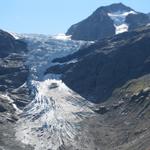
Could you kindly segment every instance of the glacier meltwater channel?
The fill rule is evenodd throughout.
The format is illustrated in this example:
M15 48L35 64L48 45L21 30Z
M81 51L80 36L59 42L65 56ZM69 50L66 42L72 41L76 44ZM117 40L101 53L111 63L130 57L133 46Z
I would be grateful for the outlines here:
M69 40L65 36L64 41L61 35L61 40L47 36L41 35L22 35L21 38L28 43L29 51L27 55L27 59L26 64L30 69L30 73L28 83L30 87L34 93L34 99L28 104L20 115L21 117L17 123L16 130L16 138L25 144L29 144L35 148L35 150L57 150L63 145L67 146L71 145L76 148L78 144L74 139L80 131L80 127L79 122L84 118L88 116L94 114L89 107L90 104L83 98L79 95L67 87L60 79L60 75L51 74L44 76L44 73L48 67L54 65L51 61L55 58L64 56L72 53L78 50L86 42L80 41L75 41Z

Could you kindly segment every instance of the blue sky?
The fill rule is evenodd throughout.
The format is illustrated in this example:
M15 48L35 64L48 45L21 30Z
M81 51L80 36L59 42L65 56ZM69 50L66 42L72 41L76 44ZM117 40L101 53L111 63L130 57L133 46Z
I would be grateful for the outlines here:
M51 34L64 33L70 26L71 25L78 22L82 20L91 14L96 9L101 6L108 5L114 3L121 2L129 6L138 11L145 12L145 13L150 12L150 0L95 0L0 0L1 7L0 12L0 28L9 31L21 33L36 33Z

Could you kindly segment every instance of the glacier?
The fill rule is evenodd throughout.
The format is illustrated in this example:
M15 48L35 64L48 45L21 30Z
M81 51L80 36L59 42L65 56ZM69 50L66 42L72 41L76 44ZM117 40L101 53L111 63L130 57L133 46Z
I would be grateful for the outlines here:
M61 80L61 74L54 74L44 75L47 68L56 64L51 62L55 58L62 57L72 53L78 50L82 46L88 43L83 41L73 41L68 38L64 38L64 35L55 36L27 34L21 35L15 35L15 37L19 38L27 43L29 51L26 55L26 64L29 68L29 72L30 72L27 83L32 92L34 96L33 100L25 107L20 114L20 118L16 126L16 139L24 143L25 144L33 146L35 150L56 150L60 149L64 146L73 149L88 149L83 147L85 145L89 145L89 149L93 149L93 144L87 140L84 144L79 141L75 139L79 137L88 139L88 137L84 137L84 135L80 126L80 122L86 118L90 117L94 114L91 108L93 104L92 104L76 93L67 87ZM75 62L76 64L77 60L73 60L67 63Z

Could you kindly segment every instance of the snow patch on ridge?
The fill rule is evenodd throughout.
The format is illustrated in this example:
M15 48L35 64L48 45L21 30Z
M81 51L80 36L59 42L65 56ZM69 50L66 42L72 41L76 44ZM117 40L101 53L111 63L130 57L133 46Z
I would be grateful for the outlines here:
M19 34L12 32L8 32L9 34L13 36L16 40L20 39Z
M129 31L128 30L128 25L125 21L127 16L130 14L138 14L134 11L125 12L117 11L119 12L108 13L108 16L114 21L114 25L116 29L116 34L120 34L121 33Z

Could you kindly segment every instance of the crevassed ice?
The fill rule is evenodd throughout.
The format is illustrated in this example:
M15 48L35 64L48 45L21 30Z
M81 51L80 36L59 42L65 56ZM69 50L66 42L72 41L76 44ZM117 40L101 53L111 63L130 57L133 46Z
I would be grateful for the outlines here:
M121 33L129 31L128 30L128 25L125 21L127 16L130 14L138 14L134 11L125 12L117 11L119 12L108 13L108 16L113 20L115 28L116 28L116 34L120 34Z

